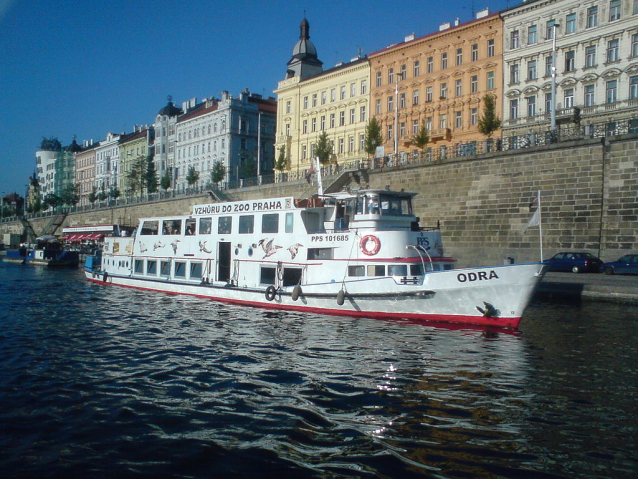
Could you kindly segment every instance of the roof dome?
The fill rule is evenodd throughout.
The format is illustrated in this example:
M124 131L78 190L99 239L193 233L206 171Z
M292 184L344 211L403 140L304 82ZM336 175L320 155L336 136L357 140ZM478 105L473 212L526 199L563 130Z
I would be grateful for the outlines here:
M317 51L314 45L310 40L309 29L309 24L305 17L300 24L300 34L299 41L295 45L292 53L293 57L298 58L307 58L311 57L316 58L317 56Z
M182 110L173 105L172 98L173 97L169 95L167 98L168 102L166 106L161 109L158 113L158 115L163 116L167 116L169 117L176 116L182 113Z

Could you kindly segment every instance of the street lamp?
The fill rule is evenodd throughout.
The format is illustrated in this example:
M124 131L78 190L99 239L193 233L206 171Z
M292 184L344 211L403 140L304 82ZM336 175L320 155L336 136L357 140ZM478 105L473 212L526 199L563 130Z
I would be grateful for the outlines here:
M552 29L552 50L551 83L551 101L550 122L551 142L555 141L557 137L556 132L556 75L557 77L556 68L556 28L561 25L555 22L551 27Z

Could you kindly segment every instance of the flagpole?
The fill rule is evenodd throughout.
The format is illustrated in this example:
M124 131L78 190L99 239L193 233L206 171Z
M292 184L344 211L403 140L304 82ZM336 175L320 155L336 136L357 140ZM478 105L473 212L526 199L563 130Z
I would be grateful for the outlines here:
M541 192L542 191L538 190L538 210L539 216L538 214L539 226L539 232L540 254L540 260L542 263L543 259L543 255L542 234L542 224L541 203Z

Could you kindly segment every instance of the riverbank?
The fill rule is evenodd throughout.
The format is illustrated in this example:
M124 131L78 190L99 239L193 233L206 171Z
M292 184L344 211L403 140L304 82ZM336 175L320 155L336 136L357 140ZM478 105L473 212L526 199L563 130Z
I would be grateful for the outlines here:
M638 304L638 276L616 275L559 273L550 272L546 274L535 296L538 298L554 300L567 300L586 301L590 300Z

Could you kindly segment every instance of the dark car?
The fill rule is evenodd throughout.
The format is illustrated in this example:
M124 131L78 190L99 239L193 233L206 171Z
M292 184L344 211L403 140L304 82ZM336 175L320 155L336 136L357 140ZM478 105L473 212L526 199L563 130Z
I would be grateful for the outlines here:
M578 273L583 272L599 272L600 266L604 263L598 258L589 253L583 252L562 252L545 261L548 265L548 271L558 271Z
M634 274L638 275L638 254L628 254L615 261L611 262L606 262L600 267L600 271L606 274Z

